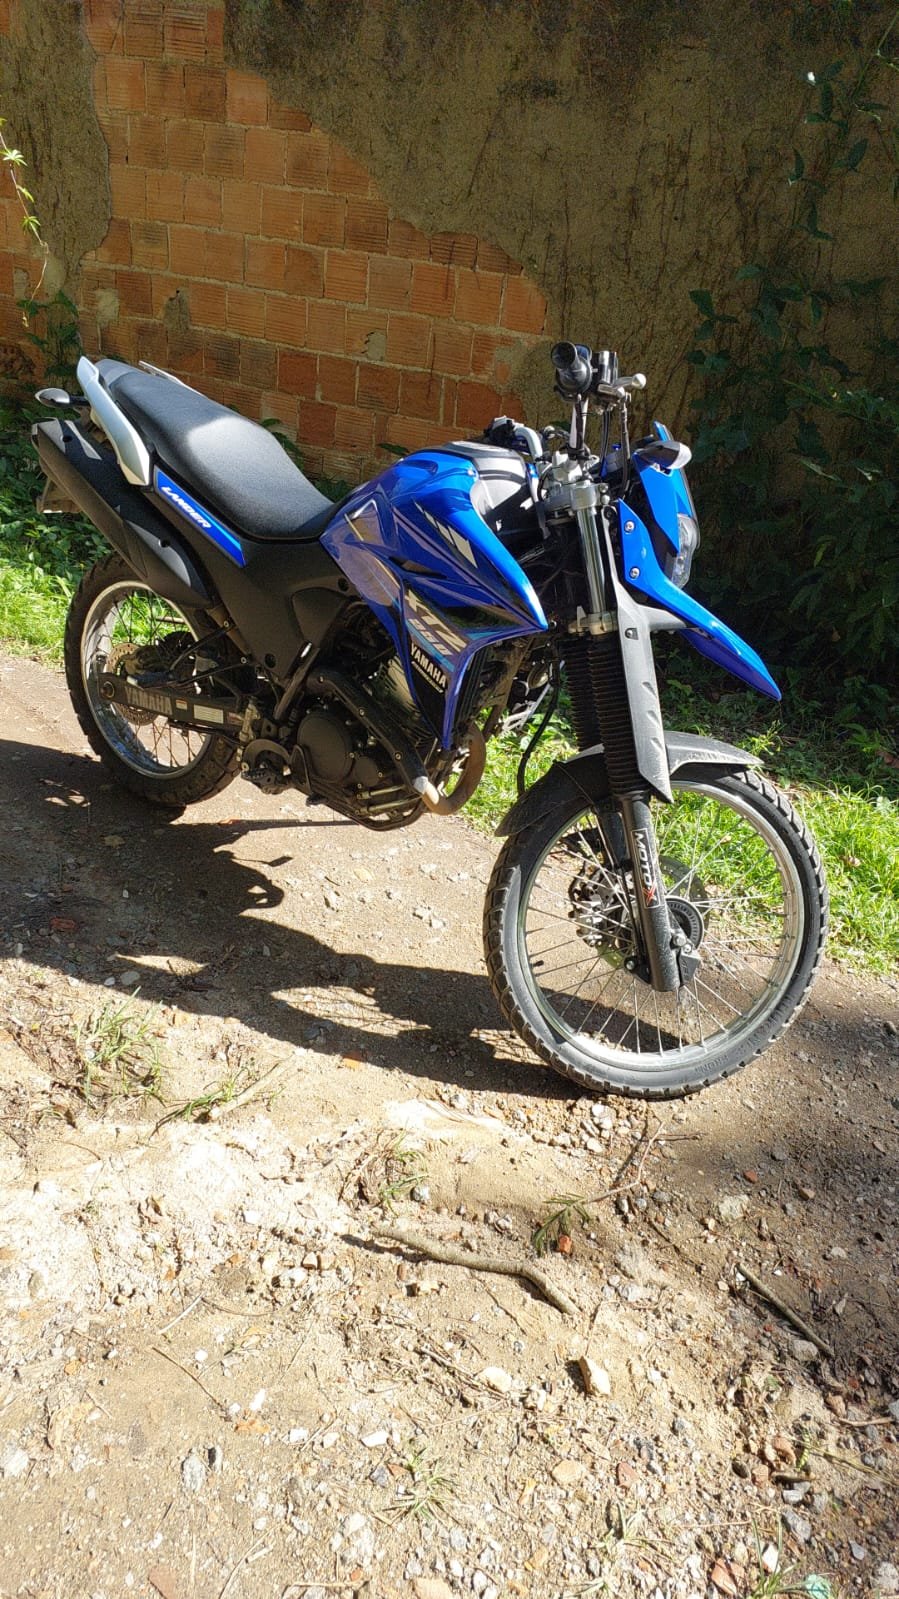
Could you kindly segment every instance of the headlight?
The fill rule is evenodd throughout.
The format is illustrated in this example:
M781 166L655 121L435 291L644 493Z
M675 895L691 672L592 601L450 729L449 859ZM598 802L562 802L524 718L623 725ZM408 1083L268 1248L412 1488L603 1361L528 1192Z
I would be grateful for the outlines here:
M679 548L669 575L673 583L679 588L684 588L689 579L693 556L700 543L699 527L695 518L684 513L678 513Z

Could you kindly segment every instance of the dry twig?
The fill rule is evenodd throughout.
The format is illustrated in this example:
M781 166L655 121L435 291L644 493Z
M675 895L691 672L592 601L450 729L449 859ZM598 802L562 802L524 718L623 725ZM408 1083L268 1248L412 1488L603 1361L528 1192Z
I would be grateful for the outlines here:
M421 1235L402 1231L398 1229L377 1227L372 1230L372 1238L382 1242L392 1242L440 1263L496 1274L525 1278L556 1308L566 1315L577 1315L578 1307L565 1293L554 1286L543 1271L528 1262L512 1262L501 1257L473 1254L437 1243Z
M825 1340L787 1304L782 1300L742 1262L738 1261L736 1265L739 1273L759 1295L784 1317L788 1322L825 1355L832 1359L835 1355L832 1346Z

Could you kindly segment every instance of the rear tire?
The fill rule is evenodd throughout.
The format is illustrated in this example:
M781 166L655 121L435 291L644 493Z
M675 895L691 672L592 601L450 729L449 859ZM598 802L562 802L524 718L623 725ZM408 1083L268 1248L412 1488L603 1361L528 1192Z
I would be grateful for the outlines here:
M594 814L582 798L567 795L537 822L508 840L496 862L485 905L485 951L493 992L509 1025L557 1072L589 1088L644 1099L665 1099L689 1094L738 1070L776 1039L802 1007L823 953L828 895L815 843L783 794L752 771L696 782L674 783L674 804L657 807L654 820L669 909L699 952L702 961L695 977L675 994L658 994L627 967L636 951L630 873L610 866Z
M152 592L118 554L110 554L87 571L71 603L66 622L64 652L66 678L75 713L88 742L117 783L151 803L177 810L222 791L236 774L238 762L235 745L223 736L190 728L178 729L161 717L130 721L123 708L102 699L94 686L97 672L109 669L107 663L113 652L130 644L149 645L177 631L200 636L192 618Z

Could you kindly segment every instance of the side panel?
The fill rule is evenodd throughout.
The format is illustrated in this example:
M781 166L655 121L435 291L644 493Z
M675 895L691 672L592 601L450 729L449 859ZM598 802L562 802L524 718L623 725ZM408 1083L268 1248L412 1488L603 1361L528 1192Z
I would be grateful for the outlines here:
M436 449L408 456L354 494L322 537L322 543L360 595L369 603L395 644L415 700L445 747L449 748L464 676L471 659L489 644L546 630L547 624L539 601L524 573L476 510L471 496L478 483L477 469L466 458Z

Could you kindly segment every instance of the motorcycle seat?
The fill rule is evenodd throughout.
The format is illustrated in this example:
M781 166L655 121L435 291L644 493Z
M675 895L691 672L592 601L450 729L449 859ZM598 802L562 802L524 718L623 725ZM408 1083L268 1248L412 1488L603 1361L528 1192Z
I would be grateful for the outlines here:
M330 519L334 503L320 493L290 458L274 436L264 428L180 382L109 359L98 362L100 376L117 406L168 470L208 508L238 532L262 541L296 541L318 537Z

